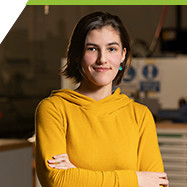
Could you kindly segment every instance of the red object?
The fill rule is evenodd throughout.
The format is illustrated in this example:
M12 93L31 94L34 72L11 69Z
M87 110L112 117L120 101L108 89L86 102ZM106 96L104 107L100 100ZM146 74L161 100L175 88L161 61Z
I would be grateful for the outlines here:
M3 115L0 111L0 119Z

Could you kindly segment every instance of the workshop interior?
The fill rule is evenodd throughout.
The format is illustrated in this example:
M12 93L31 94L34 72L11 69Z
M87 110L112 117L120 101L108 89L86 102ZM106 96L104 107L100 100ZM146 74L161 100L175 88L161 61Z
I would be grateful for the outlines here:
M60 75L61 68L66 62L66 50L71 33L77 21L86 14L96 11L105 11L119 16L128 29L132 42L132 61L131 66L120 85L121 92L127 95L134 100L147 106L152 112L157 125L158 137L160 148L168 175L170 179L170 187L187 187L187 44L187 6L183 5L134 5L108 6L100 5L90 6L82 5L78 6L50 5L41 6L26 6L0 45L0 139L6 142L11 142L10 145L17 145L12 149L6 148L2 146L0 154L2 165L5 163L5 159L9 159L7 172L0 172L0 179L5 187L11 187L14 183L14 187L40 187L35 171L33 157L33 139L28 144L25 142L34 137L34 117L36 108L40 101L49 96L52 91L63 88L68 88L73 89L77 86L70 80L66 79ZM18 161L24 165L18 166L12 159L12 154L15 154L14 158L20 158L20 155L25 155L25 159ZM19 147L19 143L24 140L23 146ZM13 172L12 167L17 168ZM21 167L25 168L18 172ZM7 165L2 167L6 169ZM12 180L6 179L12 177Z

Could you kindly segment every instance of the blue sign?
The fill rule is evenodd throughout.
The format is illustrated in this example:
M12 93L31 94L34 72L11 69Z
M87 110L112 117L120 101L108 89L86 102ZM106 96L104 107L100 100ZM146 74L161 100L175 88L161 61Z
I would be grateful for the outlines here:
M160 90L160 82L158 81L141 81L140 84L140 90L142 91L146 91L159 92Z
M123 80L123 81L128 82L132 81L136 76L136 72L134 68L132 66L130 67L128 72Z
M158 74L158 69L155 65L151 64L146 65L143 69L142 72L145 78L150 79L154 79Z

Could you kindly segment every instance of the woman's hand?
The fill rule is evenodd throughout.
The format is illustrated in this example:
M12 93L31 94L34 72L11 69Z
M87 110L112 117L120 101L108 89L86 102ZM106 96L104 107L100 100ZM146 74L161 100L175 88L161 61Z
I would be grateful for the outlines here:
M167 179L167 175L166 173L156 172L151 172L144 171L140 172L136 172L138 179L138 186L141 187L158 187L160 186L169 187L169 181Z
M65 169L76 168L69 160L68 155L66 154L59 154L61 155L57 155L53 156L51 160L48 160L48 165L53 168L58 169Z

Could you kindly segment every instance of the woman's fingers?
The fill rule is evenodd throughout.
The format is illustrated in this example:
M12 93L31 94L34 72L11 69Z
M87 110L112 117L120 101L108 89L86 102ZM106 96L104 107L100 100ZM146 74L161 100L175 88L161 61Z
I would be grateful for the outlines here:
M60 169L64 169L75 168L75 166L70 162L67 154L59 154L61 155L56 155L51 158L53 159L48 160L48 164L51 168Z
M167 174L165 173L160 173L159 177L159 181L160 185L161 185L165 187L169 187L169 180L167 178Z
M169 181L166 179L160 179L159 181L160 185L167 186L169 185Z
M167 178L167 174L165 172L161 173L163 172L155 172L158 176L160 178L166 179Z
M68 156L65 152L65 154L61 154L53 156L53 158L59 158L63 157L64 158L68 158Z
M76 168L73 164L69 163L60 163L56 164L48 164L51 168L60 169L65 169Z
M75 166L70 163L68 163L64 162L66 163L52 164L47 164L51 167L57 169L64 169L75 168Z
M137 174L138 179L139 187L157 187L161 185L165 186L166 187L170 186L169 185L169 181L167 179L167 174L165 173L155 172L139 171L141 172L136 172Z
M52 157L53 159L48 160L48 163L57 163L66 161L69 162L69 159L67 154L59 154L61 155L56 155Z

